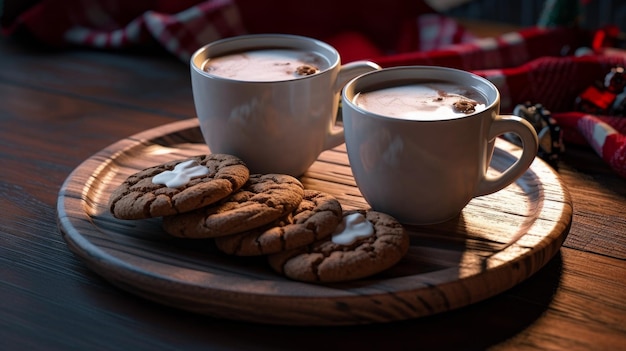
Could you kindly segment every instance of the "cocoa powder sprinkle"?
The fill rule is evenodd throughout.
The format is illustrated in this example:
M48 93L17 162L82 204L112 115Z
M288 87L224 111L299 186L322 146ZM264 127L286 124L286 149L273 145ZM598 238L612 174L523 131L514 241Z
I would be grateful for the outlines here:
M473 100L463 99L461 99L453 103L453 107L455 112L458 112L468 114L475 112L475 108L478 103L477 101Z
M296 74L301 76L305 76L312 75L318 72L320 70L316 67L311 65L302 65L296 68Z

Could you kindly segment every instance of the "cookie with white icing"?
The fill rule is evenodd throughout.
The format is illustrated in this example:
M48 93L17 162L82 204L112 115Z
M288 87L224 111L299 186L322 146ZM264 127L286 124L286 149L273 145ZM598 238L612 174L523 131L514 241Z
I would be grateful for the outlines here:
M244 162L235 156L222 154L197 155L186 159L172 161L142 170L130 176L114 190L109 199L109 210L116 218L125 219L139 219L171 215L187 212L212 204L230 195L244 185L249 177L249 171Z
M328 283L354 280L364 278L381 272L393 266L401 260L408 251L410 245L408 234L400 223L392 217L381 212L359 210L344 212L344 219L333 234L325 239L303 247L274 254L268 256L268 262L275 271L294 280L319 283Z
M224 253L242 256L251 256L271 254L304 246L327 237L335 231L342 218L342 207L338 200L329 194L314 190L305 189L303 200L294 211L270 224L238 234L223 236L215 238L216 247Z
M254 174L249 177L248 182L240 189L216 204L193 211L163 218L163 229L172 236L187 238L211 238L239 233L271 223L293 211L302 201L304 194L304 187L298 179L288 175L280 174Z

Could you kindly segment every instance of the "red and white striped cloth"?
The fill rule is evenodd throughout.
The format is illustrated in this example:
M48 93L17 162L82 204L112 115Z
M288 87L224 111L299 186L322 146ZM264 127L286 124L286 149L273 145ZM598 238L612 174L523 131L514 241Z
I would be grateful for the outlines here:
M381 7L378 0L350 0L338 2L334 0L318 0L313 4L304 4L288 0L155 0L41 0L14 19L2 21L4 33L9 35L20 30L26 30L45 43L56 46L76 45L106 49L116 49L156 43L186 62L192 53L201 46L217 39L249 33L288 33L314 37L328 42L337 48L345 62L404 51L417 51L426 50L473 39L471 35L454 21L439 15L422 1L406 0L391 0Z
M528 28L496 37L478 39L453 20L440 15L422 1L408 0L388 0L383 7L378 0L318 0L313 4L305 5L289 0L80 0L39 0L28 10L11 20L2 19L3 33L9 35L23 30L31 33L42 42L55 46L73 45L103 49L117 49L148 45L161 46L184 62L188 62L190 55L200 46L218 39L243 34L276 32L304 35L324 40L337 48L344 62L365 59L374 61L385 67L408 65L439 65L472 71L492 81L501 91L503 113L511 113L515 105L528 101L545 106L563 129L566 143L587 143L619 174L626 177L626 117L596 116L575 112L574 100L584 89L603 77L615 65L626 66L626 52L618 50L605 50L597 46L598 37L589 32L570 28ZM576 49L585 46L595 49L589 55L578 57L573 54Z
M66 46L71 45L91 47L102 49L118 49L141 45L152 45L157 43L183 60L187 60L195 49L213 40L245 33L245 29L233 0L190 1L158 1L136 0L132 1L110 0L67 0L63 1L41 0L3 28L5 34L11 34L20 30L26 30L43 42L52 46Z
M618 65L626 67L626 51L610 55L599 54L579 57L544 57L538 58L518 67L503 69L479 70L473 72L485 77L494 83L502 93L502 111L508 113L518 104L526 101L539 102L551 111L551 115L562 129L565 142L575 144L589 144L617 174L626 177L626 117L594 115L576 111L575 102L577 96L597 81L601 81L611 68Z

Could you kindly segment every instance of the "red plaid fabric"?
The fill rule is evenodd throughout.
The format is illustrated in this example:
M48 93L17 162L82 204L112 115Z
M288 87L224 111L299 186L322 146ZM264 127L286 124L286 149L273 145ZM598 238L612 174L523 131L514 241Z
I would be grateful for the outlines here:
M501 108L503 112L511 112L515 105L526 101L539 102L553 112L575 111L574 103L577 96L588 87L605 76L613 66L626 64L626 55L620 56L588 55L590 56L540 57L519 66L500 69L474 70L476 74L483 76L492 81L499 89L501 93Z
M332 0L317 0L315 8L331 8L335 10L322 16L317 11L304 9L301 3L285 0L162 0L158 1L140 0L129 1L117 0L41 0L10 23L3 22L3 32L8 35L20 30L27 30L43 42L55 46L74 45L110 49L115 49L156 43L186 62L192 53L201 46L217 39L249 33L262 33L277 32L311 36L328 42L337 48L345 62L392 54L397 52L431 50L444 45L453 44L473 39L471 34L451 20L437 14L422 1L396 0L381 9L378 0L354 0L339 2ZM394 20L381 22L380 18L389 18Z
M553 114L553 116L558 122L564 133L564 137L569 143L582 145L589 144L593 144L588 142L589 133L583 133L579 128L579 122L584 119L592 116L597 123L604 123L617 131L618 133L626 135L626 118L624 117L597 115L590 115L585 113L573 111L565 111L563 112L558 112Z
M585 115L577 120L578 128L588 141L590 145L609 165L614 171L623 177L626 177L626 134L620 133L612 127L595 116Z
M43 0L22 15L12 24L4 28L6 35L20 29L27 29L45 43L56 46L73 45L92 47L104 49L118 49L133 46L157 43L186 62L197 48L209 42L222 38L246 33L235 2L231 0L189 1L139 1L125 2L117 0L67 0L63 1Z
M546 106L563 131L563 137L566 143L589 144L595 151L617 174L626 177L626 117L591 115L576 111L575 98L605 76L614 65L626 66L626 52L611 55L596 54L586 56L544 57L538 58L518 67L502 69L478 70L474 72L487 78L497 86L501 93L501 108L504 113L510 113L515 105L529 101Z
M589 43L591 37L589 33L569 28L544 28L533 27L491 38L472 39L462 34L463 39L454 44L450 43L440 47L430 47L428 51L416 50L379 57L373 59L383 67L411 65L436 65L468 70L498 69L518 66L537 58L548 56L561 56Z

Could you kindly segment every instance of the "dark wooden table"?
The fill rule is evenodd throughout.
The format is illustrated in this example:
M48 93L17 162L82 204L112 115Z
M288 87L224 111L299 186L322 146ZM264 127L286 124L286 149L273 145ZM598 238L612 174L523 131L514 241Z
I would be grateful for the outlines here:
M626 349L626 179L620 178L589 148L569 146L558 170L573 199L574 212L570 233L559 253L540 271L519 285L490 299L454 311L409 321L350 327L281 327L238 322L197 315L150 302L115 287L88 269L68 248L57 228L56 202L61 185L75 167L101 149L129 135L171 122L195 117L187 65L163 53L122 53L81 50L51 51L5 38L0 41L0 262L0 350L118 349L122 350L291 349L486 349L580 349L607 350Z

